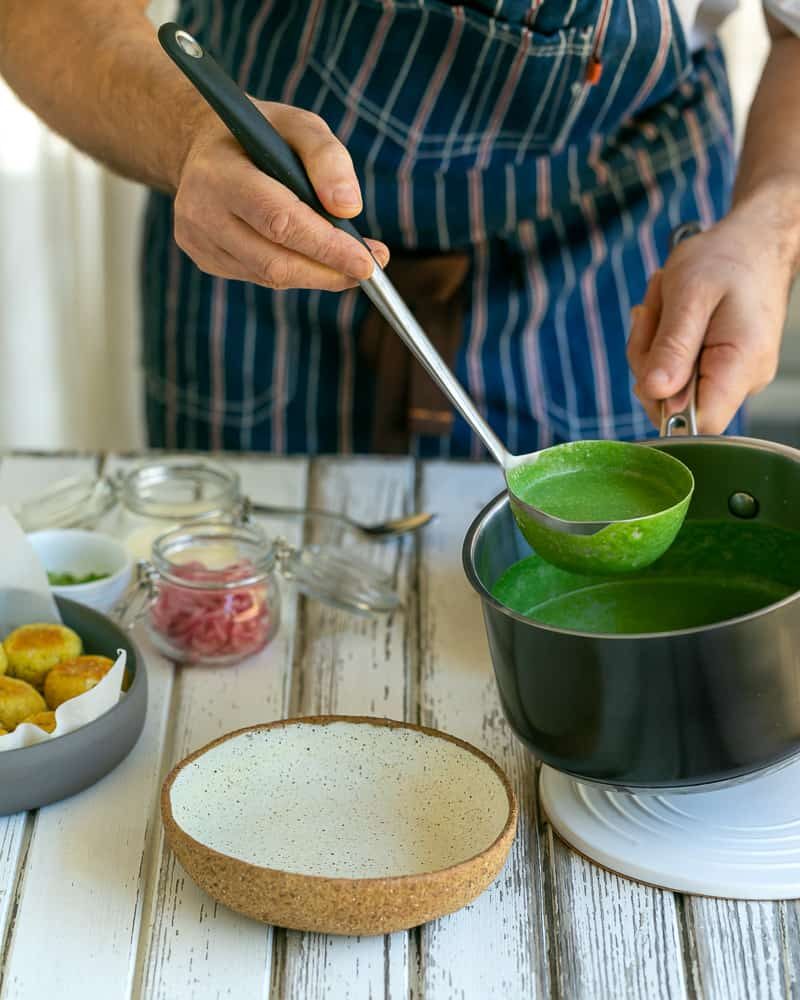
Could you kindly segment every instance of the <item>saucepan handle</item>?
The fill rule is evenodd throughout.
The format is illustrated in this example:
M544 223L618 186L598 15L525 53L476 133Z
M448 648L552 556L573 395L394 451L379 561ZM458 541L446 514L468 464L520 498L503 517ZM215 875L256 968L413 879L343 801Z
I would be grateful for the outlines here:
M673 400L685 398L685 402L676 411L670 408L670 400L662 400L661 405L660 437L687 436L698 436L696 405L697 373L699 362L699 357L689 383ZM701 232L702 228L699 222L693 221L678 225L671 233L669 244L670 253L682 241Z
M694 373L684 393L688 392L688 400L683 408L668 414L667 409L670 400L662 401L661 412L660 433L661 437L688 436L698 436L698 430L696 408L696 373Z

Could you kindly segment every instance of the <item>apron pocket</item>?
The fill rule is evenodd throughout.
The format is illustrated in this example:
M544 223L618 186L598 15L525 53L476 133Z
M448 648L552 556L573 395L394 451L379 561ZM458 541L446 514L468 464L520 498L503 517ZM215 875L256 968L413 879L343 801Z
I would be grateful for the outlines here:
M566 27L548 33L488 17L471 9L454 8L439 0L431 0L421 6L416 0L398 0L389 7L377 0L327 0L309 56L309 67L325 85L314 106L348 145L358 158L375 153L372 143L384 141L379 153L399 165L404 157L430 161L430 167L443 160L463 170L475 165L484 168L496 150L505 150L504 159L548 152L567 140L568 125L580 100L593 41L594 24Z

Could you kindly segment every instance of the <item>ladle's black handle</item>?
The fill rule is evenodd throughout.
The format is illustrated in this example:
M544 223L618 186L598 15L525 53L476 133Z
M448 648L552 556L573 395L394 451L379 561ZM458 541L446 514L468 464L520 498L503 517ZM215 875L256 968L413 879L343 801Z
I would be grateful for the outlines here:
M362 238L350 220L338 218L325 210L316 194L300 159L253 103L207 51L187 32L174 23L166 22L158 29L158 38L165 51L218 115L258 168L291 190L296 196L335 226L363 243Z

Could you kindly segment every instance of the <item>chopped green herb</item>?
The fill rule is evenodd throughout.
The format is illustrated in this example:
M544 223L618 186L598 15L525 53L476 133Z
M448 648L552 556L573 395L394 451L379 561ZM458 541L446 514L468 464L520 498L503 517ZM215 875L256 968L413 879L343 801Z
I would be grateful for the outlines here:
M111 574L105 573L97 573L91 572L81 576L77 576L68 572L58 572L48 571L47 575L49 582L52 586L66 586L82 584L107 578Z

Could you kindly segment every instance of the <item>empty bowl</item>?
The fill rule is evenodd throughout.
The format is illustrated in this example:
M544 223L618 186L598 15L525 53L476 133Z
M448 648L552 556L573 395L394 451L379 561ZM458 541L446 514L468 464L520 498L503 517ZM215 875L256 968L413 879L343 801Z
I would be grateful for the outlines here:
M104 613L110 611L126 590L132 576L132 559L124 544L110 535L79 529L54 529L31 533L28 538L45 569L50 573L69 573L78 578L93 574L106 574L102 579L72 584L51 584L52 592Z
M410 928L463 907L486 889L503 867L515 834L517 807L507 777L489 757L467 743L435 730L381 719L328 716L279 721L231 733L192 754L173 769L162 789L162 814L168 843L195 883L224 905L263 922L300 930L342 934L374 935Z

